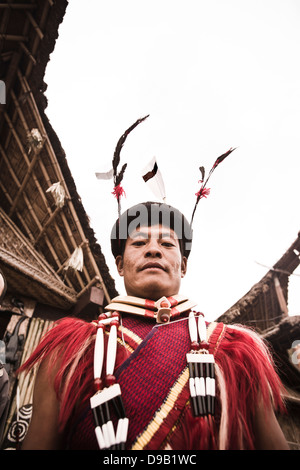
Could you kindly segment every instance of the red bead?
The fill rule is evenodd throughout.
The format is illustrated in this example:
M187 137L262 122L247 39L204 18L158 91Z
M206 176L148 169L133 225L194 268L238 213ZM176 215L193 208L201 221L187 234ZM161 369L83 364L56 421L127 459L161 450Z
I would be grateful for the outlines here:
M95 380L94 378L94 387L96 392L101 390L102 388L102 380L100 378L96 378Z
M110 324L112 326L120 327L119 326L119 321L117 320L112 320Z
M103 313L99 315L98 318L99 321L103 320L107 318L107 315L104 313Z
M116 377L113 375L109 375L111 374L107 375L105 381L107 386L110 386L115 384L116 382Z
M169 316L167 313L163 313L160 317L160 320L165 323L168 322L170 317Z
M200 346L201 349L205 349L208 350L209 348L209 343L206 341L201 341Z
M199 343L195 341L194 340L191 344L191 349L194 350L199 350Z
M168 308L169 306L169 302L165 300L164 300L160 303L160 307L163 308Z

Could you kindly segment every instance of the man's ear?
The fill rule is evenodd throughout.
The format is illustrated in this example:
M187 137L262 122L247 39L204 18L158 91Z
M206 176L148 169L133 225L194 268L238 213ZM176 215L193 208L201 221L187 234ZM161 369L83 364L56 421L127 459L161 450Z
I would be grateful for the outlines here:
M123 268L123 257L120 255L118 255L115 260L116 265L119 275L122 276L124 275Z
M187 259L184 255L182 258L181 267L181 277L183 278L185 275L187 271Z

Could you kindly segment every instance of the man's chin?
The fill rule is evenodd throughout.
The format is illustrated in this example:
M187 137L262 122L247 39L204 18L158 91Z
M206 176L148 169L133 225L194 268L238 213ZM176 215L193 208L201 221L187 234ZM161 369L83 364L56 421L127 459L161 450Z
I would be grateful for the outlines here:
M163 285L161 282L156 282L153 280L147 284L140 287L134 290L132 290L127 294L129 295L155 301L159 300L160 298L164 296L168 297L174 295L176 295L177 292L176 292L168 286Z

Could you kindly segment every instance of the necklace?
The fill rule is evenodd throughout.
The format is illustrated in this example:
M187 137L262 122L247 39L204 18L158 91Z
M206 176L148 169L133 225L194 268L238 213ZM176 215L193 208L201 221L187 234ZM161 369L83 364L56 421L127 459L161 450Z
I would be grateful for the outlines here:
M182 313L187 311L194 307L196 303L189 300L185 297L178 295L171 297L162 297L157 302L150 300L129 296L119 296L113 299L111 303L106 306L106 310L113 311L120 311L124 313L128 313L145 317L155 319L157 323L167 323L177 317Z

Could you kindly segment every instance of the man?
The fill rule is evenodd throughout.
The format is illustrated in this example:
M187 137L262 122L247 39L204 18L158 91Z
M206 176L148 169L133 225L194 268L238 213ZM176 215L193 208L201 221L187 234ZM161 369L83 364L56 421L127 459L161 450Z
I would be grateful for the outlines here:
M273 406L282 409L280 394L281 384L275 372L268 352L259 338L252 332L241 328L213 323L206 325L201 314L192 312L193 304L179 294L181 281L187 271L187 261L191 248L192 232L184 216L177 210L165 204L145 203L130 209L123 214L113 228L111 241L118 271L123 278L127 296L117 297L106 309L108 315L101 315L98 322L87 323L77 319L65 318L48 334L24 368L40 363L34 395L32 420L22 449L70 449L123 448L136 450L233 449L288 449L286 442L274 414ZM115 353L113 337L116 331L118 338Z

